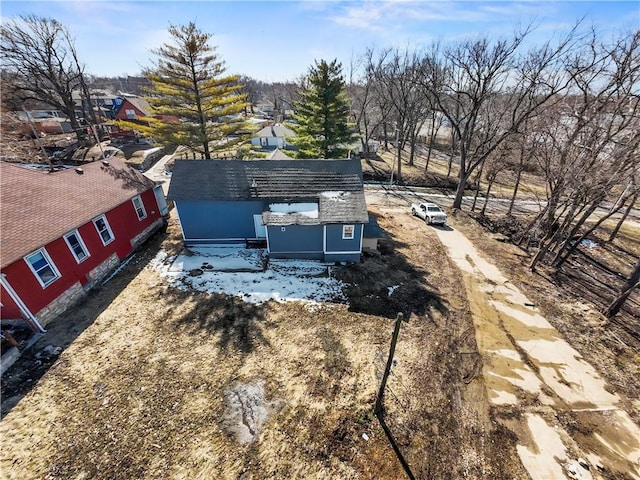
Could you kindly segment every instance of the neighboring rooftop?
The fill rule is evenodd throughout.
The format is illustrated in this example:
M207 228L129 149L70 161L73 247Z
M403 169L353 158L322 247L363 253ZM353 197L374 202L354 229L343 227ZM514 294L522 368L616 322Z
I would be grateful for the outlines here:
M295 137L295 133L290 129L281 124L276 124L269 126L265 127L254 134L254 137L278 137L282 138L289 137Z
M81 167L48 173L46 171L24 168L16 164L0 162L0 262L3 267L98 216L129 200L135 195L153 187L154 183L135 170L128 167L118 159L112 158L104 163L100 161L86 164Z

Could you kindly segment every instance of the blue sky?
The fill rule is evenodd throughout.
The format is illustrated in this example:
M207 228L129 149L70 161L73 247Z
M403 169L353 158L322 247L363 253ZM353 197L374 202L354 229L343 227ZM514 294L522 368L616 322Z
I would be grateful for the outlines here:
M567 31L578 19L583 18L586 26L595 26L606 39L621 31L640 28L640 1L491 1L408 1L404 0L326 1L151 1L86 0L82 1L1 1L0 5L2 20L28 14L53 18L66 26L74 37L79 55L88 73L101 76L136 75L154 58L150 51L168 41L167 27L171 24L179 25L194 21L201 30L214 34L212 43L226 64L228 73L243 74L264 81L294 80L304 75L316 59L340 60L346 75L350 65L369 47L421 48L436 40L444 41L483 34L494 36L508 35L515 27L533 22L537 26L529 41L540 42Z

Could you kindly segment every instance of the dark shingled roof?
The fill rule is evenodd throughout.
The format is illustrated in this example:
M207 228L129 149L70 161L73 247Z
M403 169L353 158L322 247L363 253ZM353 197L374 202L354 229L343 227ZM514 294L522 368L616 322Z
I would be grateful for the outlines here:
M168 200L199 201L219 201L260 199L273 203L317 202L319 206L319 219L304 218L304 223L340 223L351 222L366 223L368 219L364 195L361 164L358 160L176 160L173 170L168 195ZM273 224L292 224L292 215L271 215L266 211L264 221Z

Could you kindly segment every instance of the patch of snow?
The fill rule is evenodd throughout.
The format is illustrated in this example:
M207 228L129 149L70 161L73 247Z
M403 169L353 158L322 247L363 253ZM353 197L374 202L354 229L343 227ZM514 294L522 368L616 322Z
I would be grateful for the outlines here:
M311 218L318 218L318 203L275 203L269 205L269 211L274 214L279 215L283 215L295 213Z
M257 439L263 426L267 421L272 412L278 410L283 403L279 401L267 401L264 389L264 380L259 380L249 383L239 383L225 392L225 409L222 424L225 429L234 436L240 444L250 444Z
M389 297L393 294L396 289L400 287L400 285L394 285L396 286L392 286L388 287L388 297Z
M347 197L350 195L350 192L338 191L326 191L319 194L323 197L338 202L345 202Z
M206 246L192 247L188 249L188 253L180 255L175 259L168 271L177 272L189 271L194 269L224 271L262 271L264 263L264 250L260 249L247 249L235 246Z
M598 243L588 239L585 239L580 242L581 247L582 246L588 248L594 248L598 247Z
M225 294L239 297L246 302L259 304L271 300L280 302L299 301L311 303L333 301L347 303L344 291L345 284L331 276L329 265L312 261L271 260L265 271L236 271L219 271L201 267L206 264L216 265L215 257L199 255L195 249L191 249L190 255L169 256L165 251L160 250L154 259L149 263L148 267L158 272L170 284L178 288ZM227 265L239 266L244 260L234 259L233 254L226 259ZM194 276L193 270L198 270ZM245 250L246 253L254 250Z

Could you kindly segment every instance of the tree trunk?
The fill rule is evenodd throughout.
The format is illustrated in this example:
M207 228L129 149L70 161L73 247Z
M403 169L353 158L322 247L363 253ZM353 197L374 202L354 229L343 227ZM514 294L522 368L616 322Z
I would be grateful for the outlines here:
M488 182L486 195L484 203L481 211L481 215L485 217L486 207L487 207L491 189L494 182L495 182L496 176L491 177L493 178L488 179Z
M609 319L616 315L622 307L635 287L636 289L640 284L640 259L638 259L632 273L625 283L616 299L611 303L605 311L604 314Z
M608 239L609 242L613 241L617 235L622 225L625 221L635 204L639 195L636 193L633 197L630 203L627 207L622 217L619 221L614 229L611 233Z
M477 200L480 190L482 174L483 173L484 161L480 166L479 170L474 181L476 189L475 188L474 198L471 210L474 213L477 201Z
M581 227L597 208L601 200L597 200L586 210L571 229L565 240L561 244L557 250L555 255L551 263L557 268L561 266L584 238L595 230L604 220L604 218L600 220L592 227L574 241L571 241ZM607 219L612 213L605 217ZM562 252L566 252L564 256Z
M433 148L433 144L435 139L435 112L432 112L431 121L431 126L430 130L428 150L427 155L425 169L425 173L427 173L429 164L431 157Z
M516 198L518 192L521 179L521 174L523 169L524 161L524 148L525 147L521 146L520 151L520 157L518 165L516 172L516 178L512 195L510 202L509 208L508 209L507 216L511 216L515 202Z
M448 165L447 178L449 178L451 173L453 160L454 156L454 144L452 141L452 144L449 158Z
M410 149L409 166L414 166L414 162L417 137L414 131L411 133L410 144Z
M401 164L402 157L401 159L402 146L399 141L400 138L399 133L399 129L396 129L396 139L397 161L397 174L396 178L399 185L402 181L402 177Z
M573 229L567 241L558 252L554 258L553 263L556 268L560 267L576 249L581 242L601 225L605 221L618 211L624 203L624 201L613 207L607 214L603 216L574 242L571 245L564 255L561 255L571 238L577 231L591 214L596 209L600 202L596 202L595 208L590 208Z
M470 175L470 171L463 175L463 171L461 168L460 172L459 181L453 203L452 207L455 209L461 209L463 199L465 190L465 187Z

